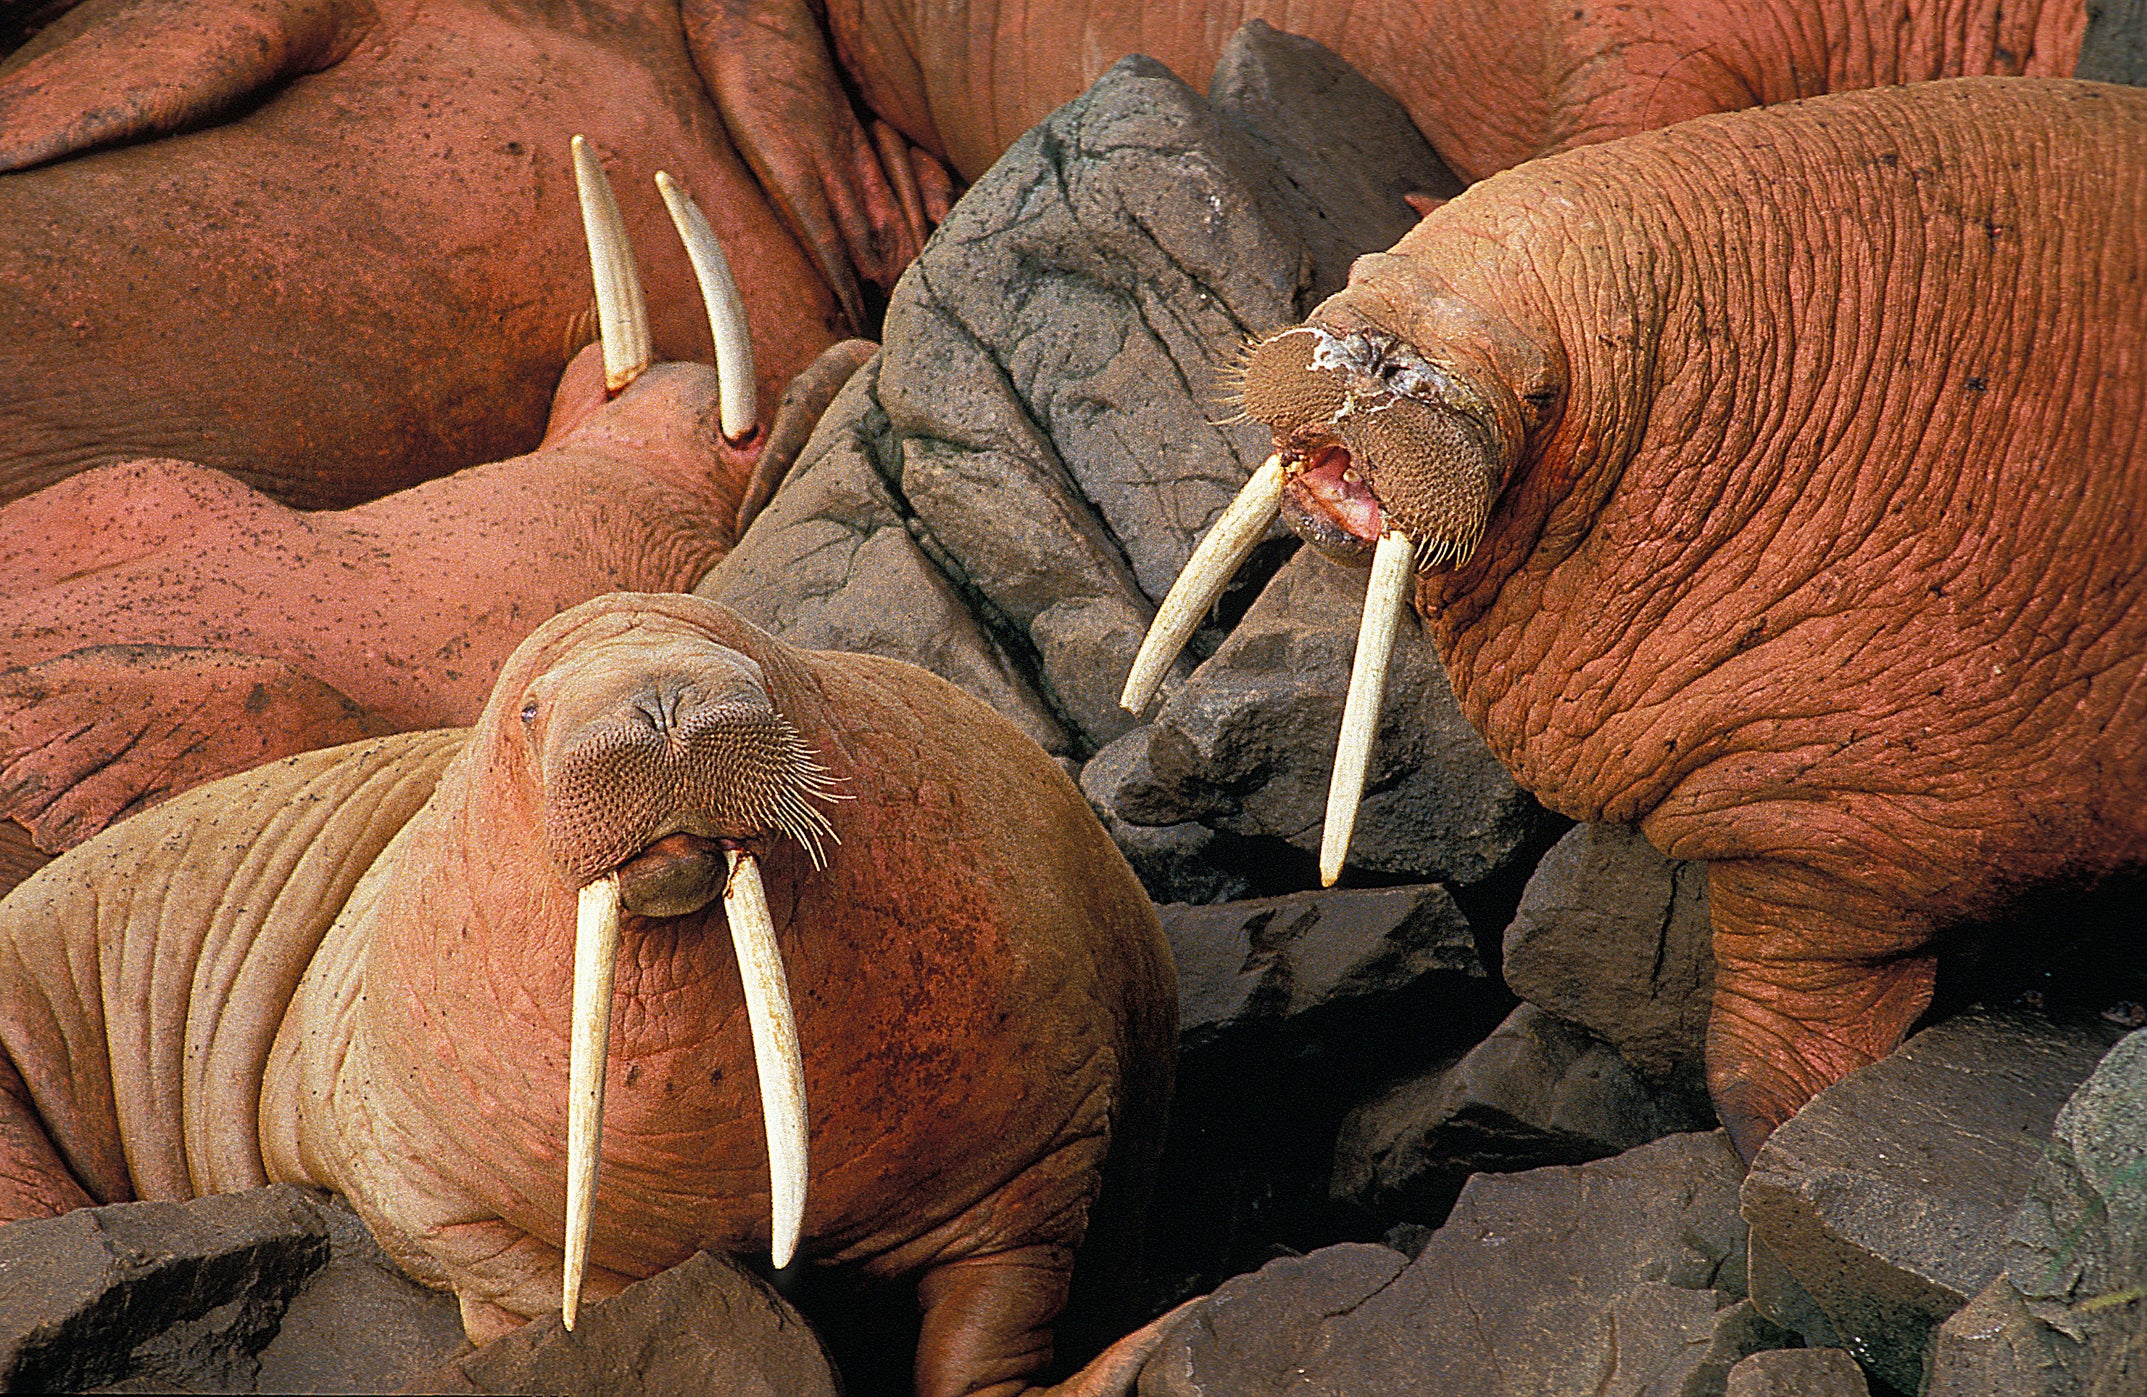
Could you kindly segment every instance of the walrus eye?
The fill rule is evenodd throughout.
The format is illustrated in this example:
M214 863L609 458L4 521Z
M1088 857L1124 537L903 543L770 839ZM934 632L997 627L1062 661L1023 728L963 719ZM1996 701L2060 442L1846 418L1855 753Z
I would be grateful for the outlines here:
M538 704L535 699L528 700L520 711L520 718L524 724L533 724L538 715Z

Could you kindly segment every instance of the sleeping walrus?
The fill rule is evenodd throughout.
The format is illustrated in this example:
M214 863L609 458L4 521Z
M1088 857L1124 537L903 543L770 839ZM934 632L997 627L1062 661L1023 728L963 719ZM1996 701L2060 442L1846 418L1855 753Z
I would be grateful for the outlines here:
M198 788L69 852L0 902L0 1217L25 1218L113 1200L182 1198L284 1180L342 1192L411 1275L455 1292L474 1340L561 1307L571 1323L579 1287L601 1296L707 1248L790 1255L918 1280L924 1320L915 1372L920 1393L1012 1390L1050 1361L1050 1331L1109 1162L1108 1207L1136 1205L1159 1143L1175 1045L1175 979L1152 907L1070 781L1007 721L922 670L876 657L795 651L693 596L613 594L554 617L514 652L474 729L404 735L306 754Z

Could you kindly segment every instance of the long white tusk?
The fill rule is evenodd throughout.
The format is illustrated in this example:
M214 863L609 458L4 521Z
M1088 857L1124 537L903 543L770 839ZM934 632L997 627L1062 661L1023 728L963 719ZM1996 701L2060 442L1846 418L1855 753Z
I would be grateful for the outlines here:
M591 257L607 391L616 394L632 383L652 362L651 339L645 303L624 224L607 177L582 136L575 135L571 143L585 235Z
M1279 455L1271 455L1255 472L1195 550L1157 612L1124 684L1121 707L1137 715L1145 708L1184 645L1278 513L1286 476Z
M724 906L740 968L753 1044L770 1160L771 1202L771 1260L778 1269L790 1265L801 1231L807 1183L807 1120L801 1052L785 974L756 861L752 855L727 849L730 873L724 894Z
M576 1319L590 1232L598 1169L613 984L620 923L620 896L617 875L608 875L579 890L573 985L567 1144L568 1169L562 1316L565 1327L571 1331Z
M711 328L720 387L722 432L729 441L740 442L750 435L757 424L757 400L751 339L742 297L722 247L701 209L666 172L658 171L655 180L683 242L701 289Z
M1360 627L1325 814L1320 861L1322 887L1332 887L1341 873L1353 832L1367 774L1370 752L1377 732L1390 659L1400 615L1413 590L1414 572L1411 543L1400 531L1383 532L1377 544Z

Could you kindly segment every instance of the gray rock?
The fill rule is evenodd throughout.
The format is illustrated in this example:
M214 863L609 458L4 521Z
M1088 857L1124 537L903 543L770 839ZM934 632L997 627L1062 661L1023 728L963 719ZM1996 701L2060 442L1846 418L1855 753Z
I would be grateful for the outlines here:
M528 1393L629 1397L722 1393L730 1397L834 1397L841 1391L820 1342L796 1311L760 1279L728 1259L705 1252L583 1310L573 1331L565 1330L557 1315L537 1320L440 1369L422 1387L435 1392Z
M1975 1397L2022 1394L2076 1397L2147 1389L2147 1032L2136 1032L2115 1047L2058 1115L2048 1153L2033 1170L2026 1198L2006 1233L2006 1273L1944 1324L1934 1349L1929 1390L1933 1397Z
M1164 700L1153 724L1125 740L1145 749L1121 760L1115 785L1108 793L1091 784L1091 797L1129 823L1167 825L1192 819L1232 834L1285 842L1306 854L1317 854L1342 710L1362 612L1364 576L1303 549L1285 563L1220 648ZM1479 883L1505 866L1538 830L1543 816L1462 717L1434 651L1412 613L1404 614L1349 862L1360 869L1466 884Z
M1446 1222L1412 1262L1382 1247L1341 1246L1282 1261L1226 1283L1202 1303L1141 1372L1142 1397L1192 1397L1196 1394L1431 1392L1503 1397L1545 1393L1718 1394L1726 1371L1745 1351L1778 1344L1782 1337L1741 1300L1743 1229L1734 1213L1739 1163L1721 1134L1675 1136L1606 1161L1472 1179Z
M2075 75L2083 79L2147 86L2147 0L2086 0L2088 20Z
M1180 984L1180 1032L1187 1051L1196 1053L1212 1042L1319 1011L1379 1002L1438 977L1464 995L1488 986L1489 975L1478 956L1470 926L1443 887L1428 886L1334 891L1205 906L1167 905L1157 909L1177 965Z
M1932 1331L1995 1278L2004 1264L1999 1241L2022 1196L2059 1108L2115 1040L2115 1030L2094 1020L2060 1021L2025 1012L1975 1012L1927 1029L1882 1061L1853 1073L1815 1099L1762 1146L1743 1189L1743 1209L1755 1235L1812 1296L1853 1357L1904 1392L1919 1390Z
M1438 1218L1470 1174L1579 1163L1622 1152L1669 1134L1710 1128L1715 1121L1704 1101L1660 1091L1645 1083L1604 1041L1525 1004L1451 1068L1393 1086L1358 1106L1345 1121L1335 1153L1333 1195L1387 1216Z
M1712 989L1713 967L1704 863L1666 860L1631 826L1583 825L1570 830L1538 863L1503 939L1503 974L1509 988L1520 997L1607 1039L1627 1062L1651 1080L1695 1086L1704 1079L1704 1039Z
M55 1218L19 1222L0 1227L0 1388L13 1391L77 1390L124 1381L146 1385L251 1390L258 1361L292 1295L329 1257L328 1229L311 1197L295 1187L278 1186L181 1203L144 1202L83 1209Z
M259 1354L258 1391L297 1393L358 1393L400 1390L467 1348L457 1301L451 1292L429 1289L410 1279L391 1261L356 1214L341 1199L332 1196L316 1203L332 1243L331 1258L292 1299L273 1339Z
M1869 1387L1861 1369L1847 1352L1831 1348L1769 1350L1749 1355L1731 1369L1726 1382L1726 1397L1869 1397Z

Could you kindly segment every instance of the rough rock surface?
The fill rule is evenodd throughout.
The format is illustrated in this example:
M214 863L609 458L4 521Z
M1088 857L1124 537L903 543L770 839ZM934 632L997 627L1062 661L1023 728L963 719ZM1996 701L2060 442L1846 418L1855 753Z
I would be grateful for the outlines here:
M1725 1397L1869 1397L1869 1386L1861 1369L1846 1351L1829 1348L1770 1350L1753 1354L1738 1362L1728 1373Z
M1612 1155L1673 1133L1708 1129L1715 1119L1704 1098L1652 1088L1600 1038L1525 1004L1450 1068L1397 1084L1359 1105L1345 1121L1336 1148L1332 1193L1382 1215L1437 1220L1473 1172L1511 1172L1550 1164L1575 1164Z
M1224 52L1212 103L1148 59L1127 59L1020 141L968 193L891 297L875 375L831 409L783 493L701 588L789 639L910 657L958 683L999 676L974 690L1063 752L1082 758L1132 725L1115 706L1119 684L1153 609L1202 532L1266 451L1257 425L1220 423L1231 360L1248 337L1288 324L1343 281L1351 255L1387 246L1415 221L1402 192L1455 186L1391 101L1321 48L1258 26L1241 31ZM885 587L919 614L887 624ZM966 627L930 610L952 604L976 618Z
M310 1194L280 1186L183 1203L150 1202L81 1209L57 1218L29 1220L0 1227L0 1389L19 1391L78 1390L121 1382L157 1387L252 1390L258 1365L256 1356L269 1341L290 1298L330 1256L328 1227Z
M2147 0L2087 0L2088 23L2076 72L2078 78L2147 86Z
M566 1331L556 1315L533 1322L444 1367L421 1384L422 1390L437 1392L524 1393L650 1397L722 1393L729 1397L834 1397L841 1391L819 1341L797 1312L758 1277L728 1259L704 1252L583 1310L573 1331Z
M1536 866L1504 937L1503 972L1508 987L1525 1000L1608 1039L1625 1061L1651 1080L1697 1087L1703 1080L1704 1035L1711 997L1713 969L1704 863L1666 860L1634 827L1584 824L1567 832Z
M1483 1397L1546 1393L1719 1394L1729 1368L1746 1353L1779 1343L1784 1337L1742 1300L1744 1231L1735 1213L1739 1163L1720 1132L1672 1137L1606 1161L1471 1179L1449 1219L1412 1260L1387 1248L1349 1244L1275 1262L1216 1290L1143 1369L1141 1397L1279 1393L1448 1392Z
M2048 1152L2033 1170L2025 1200L2005 1233L2005 1273L1944 1324L1934 1347L1928 1397L2090 1397L2147 1390L2147 1032L2135 1032L2111 1051L2058 1115Z
M1743 1209L1755 1236L1808 1292L1848 1351L1880 1377L1905 1392L1919 1390L1930 1332L1994 1279L2004 1264L1999 1241L2022 1198L2058 1110L2117 1038L2116 1029L2091 1018L2057 1020L2027 1011L1971 1012L1923 1031L1886 1059L1853 1073L1815 1099L1764 1144L1743 1187Z
M1319 848L1330 777L1362 610L1364 576L1303 549L1282 566L1220 648L1163 701L1154 721L1106 748L1083 775L1091 804L1134 826L1171 826L1190 821L1240 837L1291 846L1302 856L1288 863L1309 875ZM1480 883L1506 865L1542 825L1543 811L1513 781L1461 715L1432 646L1420 636L1414 613L1404 613L1382 710L1380 732L1348 862L1360 869L1464 884Z

